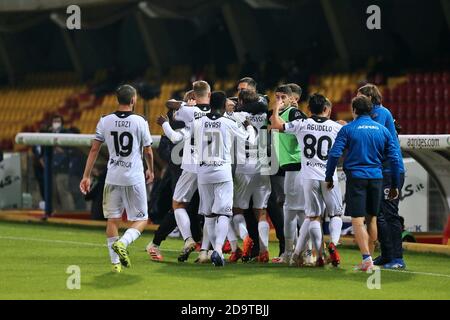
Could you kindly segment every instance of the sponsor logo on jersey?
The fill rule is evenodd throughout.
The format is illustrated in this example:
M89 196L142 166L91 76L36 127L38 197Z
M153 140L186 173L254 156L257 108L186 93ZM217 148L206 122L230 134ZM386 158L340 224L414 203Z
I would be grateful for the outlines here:
M312 168L316 168L318 167L322 169L326 169L326 164L320 163L314 163L310 161L308 161L307 160L306 165Z
M131 162L127 162L122 160L118 160L110 159L110 166L118 166L126 168L130 168L132 167L132 163Z
M225 161L201 161L200 164L201 167L219 167L223 166L224 162Z

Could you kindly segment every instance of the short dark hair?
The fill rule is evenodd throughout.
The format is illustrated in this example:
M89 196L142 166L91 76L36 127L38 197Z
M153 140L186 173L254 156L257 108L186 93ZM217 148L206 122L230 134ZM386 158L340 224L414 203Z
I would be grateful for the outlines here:
M251 90L245 89L246 90L241 90L238 95L238 100L242 101L242 104L246 104L256 102L259 100L259 95L255 92Z
M301 97L302 93L302 88L297 84L293 83L290 83L286 85L289 86L291 88L292 92L296 94L300 97Z
M315 93L310 96L308 103L308 107L312 114L318 115L319 114L323 113L326 107L331 107L331 103L324 95L317 93Z
M370 84L366 84L358 89L358 92L370 98L372 103L375 105L377 105L381 104L382 100L382 96L379 90L376 85Z
M215 91L211 93L210 103L210 107L212 111L216 111L225 109L226 101L227 97L225 92L221 91Z
M136 89L132 86L128 84L126 84L118 87L116 91L117 100L120 105L130 105L132 101L133 98L137 93Z
M357 115L369 115L372 109L372 103L370 99L366 96L358 96L352 99L352 108Z
M257 84L255 80L253 78L249 77L243 77L245 78L241 78L238 82L238 86L241 83L246 83L250 86L254 87L256 89Z
M292 95L292 90L289 85L280 85L282 86L278 86L275 91L276 92L284 93L290 96Z
M62 120L61 121L61 123L64 124L64 120L62 116L63 115L58 114L54 114L52 117L52 122L56 119Z

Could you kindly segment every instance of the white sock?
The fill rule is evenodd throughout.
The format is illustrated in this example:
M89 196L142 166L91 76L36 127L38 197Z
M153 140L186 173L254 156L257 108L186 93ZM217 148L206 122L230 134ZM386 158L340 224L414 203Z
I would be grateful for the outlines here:
M127 247L133 242L137 239L138 239L141 234L137 229L133 228L128 228L120 240L123 244L124 242L125 247Z
M260 251L263 252L268 250L269 234L270 227L268 222L266 221L260 221L258 222L258 226L260 245Z
M214 247L216 240L215 228L216 222L217 217L205 217L205 222L204 227L208 229L207 230L209 241L213 247Z
M317 255L321 257L322 243L322 231L321 226L319 221L311 221L309 225L309 231L311 239L316 250Z
M296 238L295 237L296 227L296 221L297 211L295 210L289 210L284 207L283 209L284 215L284 232L285 238L292 239Z
M331 218L329 226L331 242L335 244L336 246L339 242L340 236L341 234L343 221L342 221L341 217L337 216Z
M244 240L248 235L248 231L246 225L245 218L243 214L236 214L238 215L234 215L232 219L233 221L234 227L236 231L239 231L239 235L242 240Z
M209 248L210 242L208 233L208 229L206 223L206 218L205 221L203 228L203 234L202 241L201 250L208 250Z
M230 218L229 220L229 224L227 238L229 242L231 247L231 251L234 252L237 250L237 240L238 240L234 229L233 226L232 220Z
M294 240L295 239L291 239L285 238L285 252L289 253L290 254L291 254L293 250Z
M112 248L112 244L120 238L117 236L115 237L113 237L107 238L107 244L110 257L111 261L112 264L116 264L120 263L119 257L114 251Z
M295 252L296 254L300 254L305 248L306 247L306 243L309 239L309 227L310 221L309 219L305 219L302 224L300 229L299 234L298 240L295 248Z
M285 251L290 252L294 251L293 250L293 246L295 237L296 229L296 221L297 211L295 210L291 210L287 209L284 205L283 209L284 215L284 224L285 246Z
M185 240L192 237L190 225L190 220L187 211L183 208L179 208L174 210L174 213L177 224L178 227L182 236L183 240Z
M226 216L220 216L217 218L217 222L215 225L216 240L214 250L218 252L220 256L223 256L222 252L222 248L224 244L224 242L228 233L229 222L230 218Z

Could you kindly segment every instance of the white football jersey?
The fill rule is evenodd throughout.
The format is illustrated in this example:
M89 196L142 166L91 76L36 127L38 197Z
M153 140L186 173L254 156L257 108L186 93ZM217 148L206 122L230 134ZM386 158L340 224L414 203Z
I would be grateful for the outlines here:
M183 102L178 110L174 111L174 119L180 121L184 122L187 130L188 130L194 120L203 116L210 112L210 107L207 105L189 106ZM197 166L196 167L197 162L196 155L193 144L193 140L189 138L184 138L183 153L181 169L191 172L196 172ZM181 132L184 134L184 130L182 128Z
M312 118L295 120L284 124L284 131L287 133L295 134L302 151L301 158L302 169L301 170L303 179L325 180L326 165L327 163L329 151L334 143L337 135L342 126L336 122L326 118L315 116L310 117ZM337 180L336 170L332 179Z
M151 146L152 142L148 123L143 117L132 112L122 112L118 111L102 117L99 121L96 128L95 140L107 143L109 154L108 169L106 179L107 184L123 186L131 186L136 185L145 181L144 169L142 155L143 147Z
M195 120L193 119L199 118L206 114L210 112L210 106L205 104L194 106L190 106L183 102L180 107L179 109L174 112L173 116L175 120L184 122L186 126L190 126L191 122Z
M198 166L197 171L199 184L206 184L219 183L228 181L232 181L231 158L231 149L235 138L245 140L247 139L254 140L254 128L250 126L246 129L239 127L237 123L229 118L214 114L209 114L199 119L195 120L191 129L191 134L194 138L195 147L198 152Z
M267 151L267 113L253 114L246 112L234 112L233 114L238 120L242 122L246 120L253 126L256 132L256 139L254 143L251 143L247 140L240 143L238 139L236 162L237 160L236 169L236 173L251 174L261 173L261 162L268 164Z

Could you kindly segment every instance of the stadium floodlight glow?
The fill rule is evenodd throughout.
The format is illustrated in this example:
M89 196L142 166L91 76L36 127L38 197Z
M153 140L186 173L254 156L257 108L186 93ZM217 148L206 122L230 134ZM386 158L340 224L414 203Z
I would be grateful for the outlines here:
M271 0L245 0L245 1L248 5L254 9L286 9L286 7L282 5Z
M143 1L141 2L139 2L138 6L141 10L144 13L150 18L157 18L159 17L157 13L151 8L150 7L147 2Z
M183 19L183 17L167 9L163 8L160 7L153 4L150 4L145 1L142 1L138 3L138 8L149 18L162 18L179 19Z
M66 28L66 20L61 17L58 13L54 12L53 11L50 15L50 19L55 22L58 26L62 28Z

